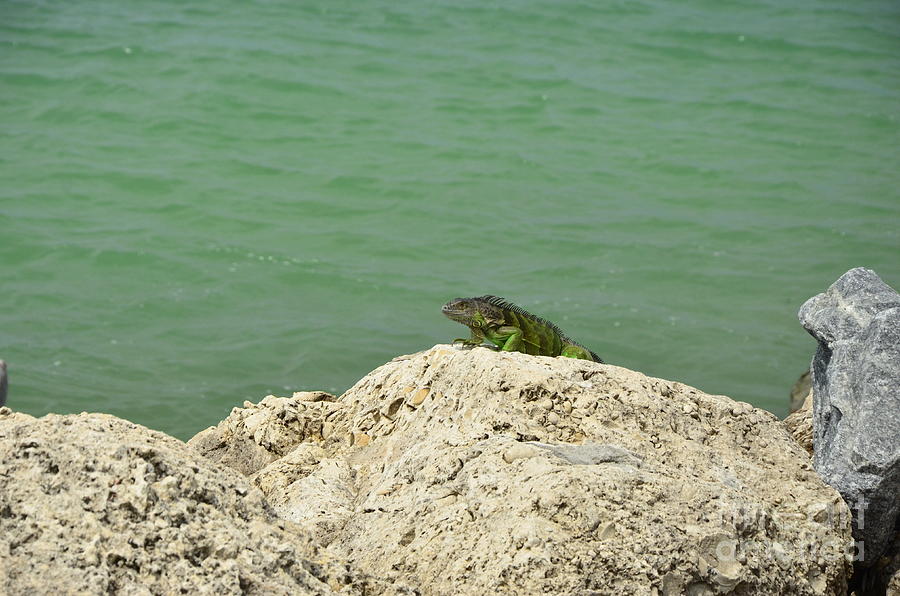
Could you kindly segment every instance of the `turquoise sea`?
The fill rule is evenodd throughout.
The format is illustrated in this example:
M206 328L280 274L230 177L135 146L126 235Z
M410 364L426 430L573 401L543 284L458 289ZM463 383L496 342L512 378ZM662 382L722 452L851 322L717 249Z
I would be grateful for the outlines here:
M795 319L798 307L852 266L867 266L900 289L900 5L895 1L764 1L500 2L268 1L4 2L0 10L0 355L10 363L10 407L33 414L103 411L185 438L221 419L244 400L310 388L340 393L373 368L393 358L465 335L465 329L440 315L441 303L458 296L497 293L551 320L609 362L744 400L784 416L790 386L807 365L815 345Z

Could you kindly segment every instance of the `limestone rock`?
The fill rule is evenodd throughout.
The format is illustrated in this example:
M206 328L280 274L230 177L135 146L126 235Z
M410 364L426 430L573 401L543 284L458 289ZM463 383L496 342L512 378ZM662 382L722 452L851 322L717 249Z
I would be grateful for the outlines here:
M16 423L30 420L34 420L34 417L24 413L15 411L8 407L0 407L0 423Z
M355 473L346 459L329 457L321 448L304 444L283 458L271 464L250 478L254 484L263 490L274 510L282 518L300 525L313 536L318 544L329 544L354 512L356 495ZM297 503L303 503L302 507L297 507Z
M856 268L845 273L827 291L808 300L799 311L800 323L819 341L812 367L814 401L813 406L814 466L828 484L837 488L849 505L857 511L854 517L854 538L862 544L864 557L860 564L865 567L875 563L893 540L900 515L900 387L900 296L871 270Z
M801 409L807 397L811 393L812 385L811 370L809 369L802 373L792 387L790 393L790 403L789 412L792 413Z
M800 408L789 415L783 422L791 435L807 452L811 457L813 453L813 439L812 410L813 396L811 390Z
M546 593L551 594L711 594L730 593L845 594L848 568L849 514L837 492L823 484L801 448L772 414L722 396L708 395L684 385L593 362L439 345L428 351L396 359L370 373L333 404L328 437L303 439L288 453L251 475L281 516L311 530L333 555L372 575L413 585L426 594ZM298 414L314 425L322 413L306 410Z
M296 445L306 440L321 440L323 434L328 435L329 427L326 419L342 406L333 402L335 397L324 392L297 392L290 398L267 396L258 405L246 401L243 408L234 408L229 416L218 425L202 431L189 440L188 444L207 457L249 475L290 452Z
M319 552L302 530L274 516L261 493L233 470L208 461L176 439L111 416L98 414L34 417L12 414L6 407L0 413L0 549L0 594L329 594L338 590L344 593L390 590L389 585L351 573L348 567Z

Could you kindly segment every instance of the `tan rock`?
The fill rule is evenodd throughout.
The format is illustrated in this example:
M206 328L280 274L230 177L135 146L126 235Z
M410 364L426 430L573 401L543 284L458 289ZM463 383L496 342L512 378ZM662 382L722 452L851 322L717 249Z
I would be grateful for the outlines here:
M334 555L375 576L416 586L423 594L542 593L633 593L692 594L749 593L844 594L849 564L844 548L850 543L849 514L839 496L811 470L808 457L772 414L722 396L707 395L688 386L589 361L439 346L428 351L397 358L366 376L331 406L332 437L367 436L367 442L322 441L314 454L303 438L283 461L269 464L253 478L280 515L312 530ZM391 406L423 386L430 388L428 398L416 405ZM312 425L320 414L306 410L297 415Z
M795 411L784 420L784 424L790 434L806 451L811 457L813 454L813 440L812 409L813 395L811 390L810 390L801 408Z
M296 392L291 398L268 396L257 405L246 401L243 408L234 408L229 416L217 425L200 432L188 441L189 445L208 458L226 465L248 475L252 474L288 453L297 445L305 441L322 442L326 436L331 438L334 426L326 420L341 409L341 405L334 402L334 397L324 392Z
M10 408L5 406L0 408L0 422L9 423L13 423L22 422L35 419L34 417L24 413L14 411Z
M301 401L310 402L331 401L335 401L336 397L329 393L322 391L299 391L292 394L292 398Z
M810 369L806 369L798 378L793 385L790 392L790 404L789 409L791 414L801 409L812 389L812 381Z
M303 443L289 454L256 473L250 479L268 495L268 501L278 515L284 519L301 525L305 531L311 535L317 544L329 544L339 529L354 512L355 484L353 470L344 458L327 458L319 447ZM382 487L381 494L390 494L392 487ZM298 509L296 503L306 503L305 507Z
M349 567L316 548L305 531L275 516L261 493L236 471L209 461L174 438L108 415L47 416L37 419L0 413L0 552L0 594L330 594L334 591L359 594L393 590L390 586L351 571Z
M415 406L419 406L423 402L430 392L430 388L420 388L416 393L409 401L410 405Z

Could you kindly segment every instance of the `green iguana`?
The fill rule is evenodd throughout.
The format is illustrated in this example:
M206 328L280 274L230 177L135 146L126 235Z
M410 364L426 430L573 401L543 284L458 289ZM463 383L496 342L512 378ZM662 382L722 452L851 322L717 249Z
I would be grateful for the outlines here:
M499 297L488 295L469 298L457 298L445 304L442 308L442 313L449 318L465 325L471 330L471 337L467 339L454 339L453 344L460 341L467 345L479 345L488 340L504 351L517 351L534 355L559 356L604 362L597 354L570 339L553 323L529 313L520 307Z

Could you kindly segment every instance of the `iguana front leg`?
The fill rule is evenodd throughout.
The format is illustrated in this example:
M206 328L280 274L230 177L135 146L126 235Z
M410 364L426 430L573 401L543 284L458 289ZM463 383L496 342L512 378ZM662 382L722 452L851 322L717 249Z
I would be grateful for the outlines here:
M485 337L481 331L473 327L474 328L470 328L471 334L471 338L457 338L453 340L452 345L460 341L465 346L476 346L481 345L484 341Z
M525 352L525 343L523 339L523 333L520 328L510 325L505 325L492 330L488 333L487 338L501 348L501 351L514 351Z

